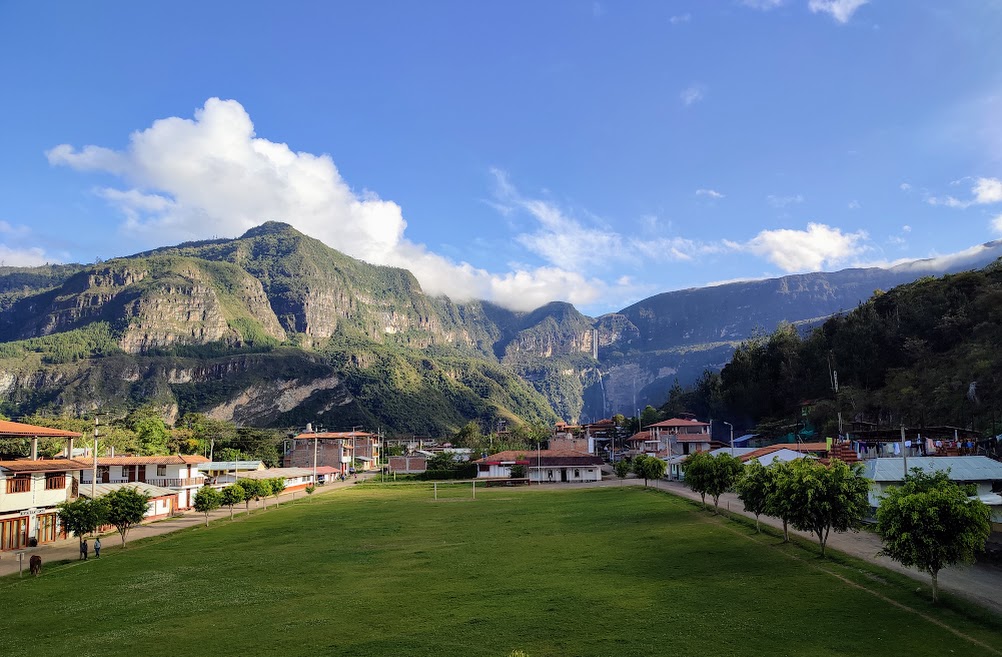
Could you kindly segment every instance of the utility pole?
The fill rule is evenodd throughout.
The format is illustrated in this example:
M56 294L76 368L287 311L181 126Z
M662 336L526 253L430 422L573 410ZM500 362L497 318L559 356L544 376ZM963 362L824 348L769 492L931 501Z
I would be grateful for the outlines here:
M93 462L92 480L91 493L91 500L96 499L96 483L98 468L98 458L99 418L96 414L95 417L94 439Z
M723 420L723 424L727 425L730 429L730 452L732 457L734 457L734 429L733 425L729 422Z
M901 438L900 438L903 461L904 477L907 477L908 473L907 461L906 442L906 433L904 425L902 424L900 429L901 433Z
M318 440L316 432L314 432L314 439L313 462L313 478L312 482L314 486L317 484L317 469L318 447Z

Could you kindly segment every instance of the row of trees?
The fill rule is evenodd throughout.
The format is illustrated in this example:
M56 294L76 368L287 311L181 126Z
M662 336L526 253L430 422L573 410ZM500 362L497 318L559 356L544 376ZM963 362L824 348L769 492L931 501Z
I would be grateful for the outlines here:
M150 496L133 487L122 487L96 499L81 497L71 502L62 503L58 507L59 518L64 528L75 536L82 542L84 536L95 532L103 526L114 526L120 535L124 547L127 534L131 528L141 523L148 509Z
M208 525L208 514L224 506L229 507L231 520L234 506L242 502L245 503L247 512L250 513L250 504L252 500L259 502L269 496L275 497L277 506L279 496L286 488L285 478L254 479L242 478L235 483L218 490L209 486L205 486L197 491L193 500L193 506L196 511L205 515L205 524ZM307 494L312 494L316 488L312 486L307 488Z
M735 490L746 511L755 515L757 531L762 514L781 519L785 541L789 541L789 527L815 534L824 557L830 532L857 531L868 511L869 481L862 476L860 466L847 464L835 458L827 466L818 460L803 458L788 462L775 461L767 467L754 460L745 465L726 453L716 456L701 452L689 456L683 466L686 484L702 496L704 507L706 494L712 496L716 512L720 495L731 489ZM907 567L915 567L931 576L934 602L938 596L938 572L947 565L973 562L975 555L983 550L991 530L989 508L973 497L974 490L951 481L947 472L926 473L917 468L906 476L903 485L889 488L877 510L877 530L883 542L882 553Z
M647 455L641 454L629 459L623 459L614 463L614 470L616 474L621 480L626 478L631 472L644 479L645 487L650 479L661 479L664 475L666 468L666 462L661 459Z

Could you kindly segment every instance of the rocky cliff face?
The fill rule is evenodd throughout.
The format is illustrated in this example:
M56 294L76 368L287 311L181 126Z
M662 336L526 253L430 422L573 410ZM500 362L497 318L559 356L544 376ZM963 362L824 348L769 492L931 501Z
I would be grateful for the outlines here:
M328 426L377 425L414 433L455 430L471 418L491 423L498 418L592 420L662 402L674 380L689 384L705 370L725 365L735 345L757 331L771 331L780 321L803 322L855 307L871 293L937 271L918 266L801 275L661 294L593 321L566 303L552 303L529 313L513 312L484 302L458 303L425 295L410 272L356 261L283 224L267 223L236 239L182 244L99 264L35 268L0 268L0 401L8 409L86 412L98 405L137 405L153 399L170 414L194 410L243 423L282 426L322 421ZM1002 253L1002 245L996 244L953 268L980 266Z

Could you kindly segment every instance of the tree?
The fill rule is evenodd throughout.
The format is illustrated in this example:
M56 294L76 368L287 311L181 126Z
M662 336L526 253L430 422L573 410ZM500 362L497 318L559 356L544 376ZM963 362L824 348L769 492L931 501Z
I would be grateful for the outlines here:
M312 496L316 490L316 485L314 484L309 484L305 489L306 494L309 496L309 500L312 501Z
M257 494L255 498L261 505L263 499L263 504L265 509L267 508L266 499L271 494L272 488L272 479L263 479L257 481L258 485Z
M753 513L756 519L756 530L760 533L759 516L766 511L769 493L773 484L774 471L764 466L757 460L753 460L744 466L743 474L735 484L738 497L743 503L745 511Z
M103 499L90 499L81 497L73 501L58 504L58 514L61 522L66 531L71 533L77 537L81 543L85 535L92 533L106 523L107 507Z
M697 452L688 455L681 465L685 484L692 490L700 494L704 509L706 508L705 497L709 490L713 467L712 458L708 452Z
M217 490L209 486L204 486L196 492L194 498L194 507L196 511L204 514L205 518L205 526L208 527L208 516L210 512L220 508L222 501L222 494Z
M647 405L640 414L640 423L641 429L659 421L659 415L657 409L650 405Z
M868 497L869 483L861 474L862 467L858 464L851 466L836 458L827 466L810 459L796 459L791 467L792 483L790 489L792 514L789 521L797 529L814 533L818 539L822 556L825 556L826 546L830 531L843 532L851 530L857 531L868 509Z
M659 479L663 477L666 466L666 462L655 457L642 454L634 457L632 466L633 470L638 476L643 478L646 487L649 479Z
M442 451L435 454L427 459L426 469L439 471L444 470L451 470L455 468L456 463L451 452Z
M116 527L121 536L123 547L125 546L127 533L133 527L141 523L144 518L149 506L150 496L134 487L125 486L117 489L103 496L102 500L107 506L107 522Z
M246 500L246 494L244 488L238 483L234 483L222 489L221 494L221 504L229 507L231 521L233 518L233 507L238 503Z
M915 567L931 576L933 601L938 600L938 573L942 568L959 563L972 563L976 553L982 551L991 531L990 512L987 506L979 500L968 498L968 491L950 481L946 472L927 474L916 468L905 479L903 485L889 488L881 500L877 513L877 530L883 541L882 553L907 567Z
M710 458L711 466L709 470L710 475L706 492L713 498L715 513L719 513L719 497L725 492L731 489L741 474L743 466L740 460L728 454L720 454Z
M526 467L521 464L516 464L511 467L510 472L510 478L517 479L524 479L527 475Z
M789 542L789 524L793 513L792 490L794 483L792 475L792 467L790 462L774 460L768 467L771 477L766 498L765 509L765 514L781 519L783 524L784 542Z
M279 477L268 480L270 487L270 494L276 498L276 505L279 505L278 499L280 494L286 489L286 482L284 478Z
M621 481L625 479L632 470L630 462L625 459L621 459L614 463L614 471L617 477L621 478Z
M249 504L251 500L259 500L261 495L261 488L259 480L244 478L242 478L237 480L237 484L241 487L244 493L244 500L246 507L246 512L250 514L250 508Z

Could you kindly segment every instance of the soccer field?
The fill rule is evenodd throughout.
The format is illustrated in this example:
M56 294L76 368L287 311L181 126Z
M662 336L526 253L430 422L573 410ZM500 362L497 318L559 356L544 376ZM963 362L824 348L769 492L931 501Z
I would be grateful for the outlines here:
M110 656L403 655L505 656L519 648L532 657L567 655L622 656L671 655L888 655L989 655L1002 648L1001 623L929 604L909 579L816 558L816 554L703 511L681 499L636 487L566 490L478 489L475 502L463 488L440 489L440 500L433 500L430 486L366 484L315 499L148 540L98 560L47 568L42 578L0 579L4 655Z

